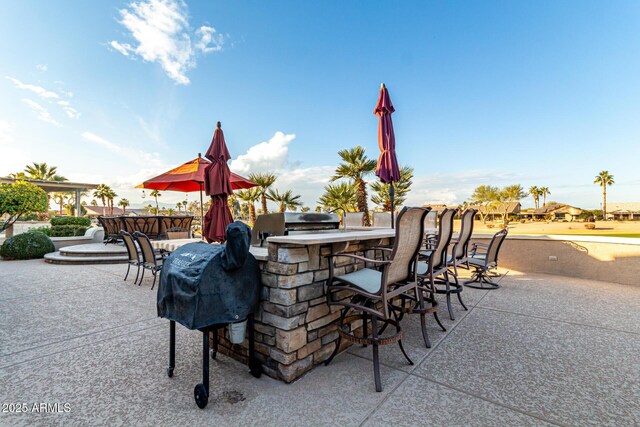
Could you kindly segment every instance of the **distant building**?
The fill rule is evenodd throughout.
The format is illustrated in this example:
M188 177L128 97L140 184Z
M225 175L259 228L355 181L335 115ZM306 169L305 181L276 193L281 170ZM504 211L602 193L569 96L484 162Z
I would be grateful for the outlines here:
M487 206L471 205L467 207L471 208L476 209L478 212L475 219L480 219L484 215L487 220L492 220L501 219L503 214L506 209L507 216L516 215L520 214L521 208L521 202L509 202L505 203L501 203L491 206Z
M616 202L612 203L607 203L607 218L610 219L625 221L626 220L640 220L640 202Z
M530 209L523 211L519 214L519 218L523 218L537 220L561 220L572 221L577 220L579 216L583 211L583 209L564 204L554 203L535 209Z
M87 217L108 216L120 216L124 215L131 216L140 216L147 215L146 211L142 209L128 209L124 210L118 207L113 207L112 214L110 208L105 206L99 206L85 205L83 206L87 213Z

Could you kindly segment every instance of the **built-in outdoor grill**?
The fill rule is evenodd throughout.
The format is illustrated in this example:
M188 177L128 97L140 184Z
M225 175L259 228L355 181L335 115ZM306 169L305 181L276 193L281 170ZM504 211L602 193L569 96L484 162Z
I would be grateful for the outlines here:
M253 315L259 308L261 283L259 266L255 258L249 253L250 241L250 228L239 221L229 225L226 230L227 242L223 245L211 245L201 242L184 245L176 250L164 260L157 298L157 307L159 316L170 320L170 344L168 376L172 378L175 365L175 323L177 322L190 329L197 329L203 333L203 382L195 386L194 395L196 403L201 409L207 406L209 393L209 334L213 332L213 359L217 350L218 329L229 325L229 341L235 344L243 343L245 329L248 323L249 366L252 375L259 377L261 373L261 366L254 356L254 334Z
M340 219L338 215L334 213L322 213L308 212L304 213L292 212L267 214L258 216L254 225L252 233L252 244L262 244L267 237L294 234L309 233L335 230L339 228Z

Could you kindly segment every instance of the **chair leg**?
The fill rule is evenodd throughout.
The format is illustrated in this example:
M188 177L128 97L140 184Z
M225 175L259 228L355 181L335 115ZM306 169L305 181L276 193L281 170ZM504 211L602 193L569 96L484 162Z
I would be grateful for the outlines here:
M363 338L368 338L368 314L365 312L363 312L361 317L362 317ZM367 345L366 344L362 344L362 347L367 347Z
M134 284L137 284L139 273L140 275L140 266L138 263L137 267L137 271L135 281L134 279Z
M324 362L325 366L328 366L336 355L338 354L341 342L342 337L339 333L338 338L336 342L336 346L330 357ZM338 324L338 328L342 328L344 320L349 309L347 308L343 308L342 313L339 319Z
M453 311L451 301L451 292L448 273L444 273L446 290L446 300L450 318L452 321L456 319L455 318L453 314Z
M434 312L434 317L436 321L443 331L446 332L447 330L443 325L440 320L437 312Z
M396 322L396 331L398 334L401 332L401 328L399 319L397 314L390 305L389 309L390 308L393 314L394 318ZM404 348L402 342L401 338L398 342L400 348L404 356L407 360L410 366L411 365L415 365L409 357Z
M138 286L142 286L141 285L143 281L146 269L146 268L143 267L142 272L142 276L141 274L140 280L138 284Z
M381 392L382 388L380 375L379 356L379 347L377 343L372 344L373 350L374 377L376 390L377 392ZM372 330L372 337L374 340L378 338L377 335L377 320L376 316L371 316Z
M129 273L130 271L131 264L128 264L128 266L126 274L123 280L126 281Z
M427 348L430 348L431 346L426 326L426 317L425 313L420 313L421 328L423 339ZM422 290L417 290L418 298L418 302L420 310L425 308L423 293Z
M456 291L457 297L460 303L466 312L468 309L462 300L461 295L463 288L460 284L458 280L457 275L454 275L454 279L456 284Z
M153 290L155 286L156 282L157 275L157 271L156 270L152 270L153 278L153 282L151 290Z

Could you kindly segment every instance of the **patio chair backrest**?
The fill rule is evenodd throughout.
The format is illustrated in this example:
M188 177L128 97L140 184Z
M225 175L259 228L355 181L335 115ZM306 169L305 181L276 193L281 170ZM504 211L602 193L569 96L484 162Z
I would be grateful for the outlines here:
M419 250L422 239L424 216L428 213L428 209L415 207L404 207L400 214L396 226L396 231L395 240L390 259L391 263L386 266L383 271L383 291L386 292L387 285L403 281L409 277L412 271L412 265Z
M144 234L150 238L157 239L159 234L159 218L154 216L142 216L138 217L121 217L124 225L124 229L135 236L135 232L139 232Z
M496 266L498 262L498 255L501 247L509 231L505 228L498 232L493 236L491 241L488 246L486 258L486 267Z
M364 212L346 212L344 215L344 225L347 227L354 227L363 226L364 216Z
M118 217L112 217L98 216L98 221L102 226L104 230L105 236L114 236L119 235L120 229L121 228L119 222L120 222Z
M446 265L447 261L447 253L449 244L450 244L453 231L453 222L456 209L444 209L440 215L440 224L438 232L438 237L436 245L430 257L430 263L432 263L434 269L440 268L442 266Z
M476 210L472 208L467 208L462 215L461 224L461 228L457 243L455 247L454 259L459 259L464 258L467 254L468 247L470 239L472 235Z
M142 256L142 259L144 263L157 265L157 262L154 250L149 239L147 235L138 231L136 231L133 235L138 243L138 245L140 248Z
M429 213L426 216L424 222L424 226L425 230L430 229L436 229L437 227L437 218L438 214L437 211L433 210L430 209Z
M383 227L390 228L391 226L391 212L373 212L372 215L372 226L377 227Z
M161 222L160 226L161 234L160 238L172 238L168 237L168 233L177 231L190 232L192 223L194 218L193 216L163 216L159 218Z
M120 234L122 237L124 243L127 250L128 256L130 261L139 261L139 257L136 245L133 236L129 233L124 230L120 230Z

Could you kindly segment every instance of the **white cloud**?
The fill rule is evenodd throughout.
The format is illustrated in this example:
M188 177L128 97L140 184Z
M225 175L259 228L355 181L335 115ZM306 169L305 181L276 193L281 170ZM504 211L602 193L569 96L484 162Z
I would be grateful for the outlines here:
M26 104L33 112L37 114L37 118L42 121L52 124L59 127L63 126L53 118L48 110L44 107L38 103L32 100L24 98L26 99L22 99L22 102Z
M126 43L122 43L122 44L114 40L110 42L110 46L125 56L129 56L129 52L133 51L133 49L130 44Z
M207 26L202 26L196 31L196 35L200 37L200 39L196 44L196 48L205 53L213 52L217 52L222 50L224 42L224 36L216 32L215 28Z
M5 78L11 81L17 88L30 91L36 94L42 98L48 99L51 98L59 98L59 95L56 93L48 90L42 87L30 84L26 84L14 78L9 76L5 76Z
M46 72L48 70L48 66L45 64L37 64L36 67L39 71Z
M279 170L284 168L288 160L288 145L297 137L293 134L285 134L278 130L269 141L262 142L249 148L246 154L240 155L230 163L230 168L236 172L242 174Z
M136 43L132 45L114 40L109 43L110 47L128 57L138 56L148 62L156 62L160 64L169 77L179 84L189 84L190 80L186 75L187 71L196 66L196 52L208 53L221 50L225 38L217 33L213 27L203 26L193 32L189 26L187 5L181 0L148 0L138 2L132 2L127 9L120 9L121 23L130 33ZM196 50L192 46L192 38L195 38Z
M76 109L71 107L69 102L67 101L58 101L57 104L60 105L63 110L67 116L68 118L75 119L79 118L80 114Z
M147 152L122 146L112 142L89 131L86 131L81 134L83 138L88 141L103 147L112 152L120 156L131 163L153 169L164 167L164 163L160 160L159 154L155 152Z

